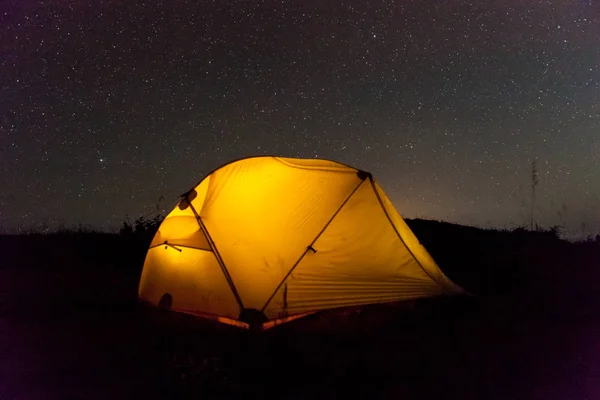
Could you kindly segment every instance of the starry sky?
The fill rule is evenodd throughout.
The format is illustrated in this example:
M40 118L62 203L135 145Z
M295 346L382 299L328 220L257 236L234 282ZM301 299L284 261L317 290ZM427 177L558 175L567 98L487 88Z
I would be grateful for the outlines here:
M535 219L543 227L562 225L569 235L584 235L600 233L600 3L591 1L550 0L438 1L429 0L271 1L118 1L24 0L3 2L0 6L0 191L0 231L15 232L83 226L104 230L117 229L126 217L153 216L156 210L169 211L180 195L216 167L237 158L259 154L334 159L372 172L404 217L436 219L483 227L510 228L529 225L531 202L531 162L537 160Z

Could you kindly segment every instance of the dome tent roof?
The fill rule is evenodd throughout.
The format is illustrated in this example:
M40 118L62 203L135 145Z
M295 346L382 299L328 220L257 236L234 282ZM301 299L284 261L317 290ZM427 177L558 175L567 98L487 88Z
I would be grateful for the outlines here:
M414 235L372 175L351 166L328 160L260 156L233 161L213 171L182 196L182 200L167 216L157 231L146 256L139 288L140 299L157 306L167 294L171 310L206 316L243 326L250 324L271 324L276 321L330 308L394 301L462 292L460 288L449 280Z

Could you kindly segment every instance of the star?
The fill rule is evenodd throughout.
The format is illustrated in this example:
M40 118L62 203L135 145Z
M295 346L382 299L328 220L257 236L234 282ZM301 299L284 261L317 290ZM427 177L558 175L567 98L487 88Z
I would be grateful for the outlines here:
M600 229L598 157L600 57L596 27L600 25L600 15L594 2L535 1L526 7L514 0L492 6L482 3L466 9L453 3L391 2L384 7L372 0L294 7L287 3L200 4L184 0L176 2L109 2L97 8L78 2L8 9L0 29L0 86L4 100L0 109L0 157L3 215L0 231L14 232L43 220L50 226L84 224L108 231L120 226L127 215L133 218L153 212L156 198L174 199L209 172L229 161L259 154L331 159L368 170L377 178L402 215L501 228L529 224L531 200L530 163L537 158L539 177L534 207L535 221L545 227L560 225L571 236L595 235ZM11 195L23 189L45 191L42 197L29 196L15 203ZM97 16L90 21L80 19L87 12Z

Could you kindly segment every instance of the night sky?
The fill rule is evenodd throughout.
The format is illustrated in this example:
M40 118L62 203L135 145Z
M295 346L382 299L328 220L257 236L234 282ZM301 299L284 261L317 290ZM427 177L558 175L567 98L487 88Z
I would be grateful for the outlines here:
M484 227L512 228L529 224L531 201L531 162L537 158L539 175L535 216L541 226L562 225L571 236L600 233L600 3L580 0L532 1L307 1L109 1L25 0L2 2L0 20L0 230L7 232L85 225L99 230L117 229L126 217L152 216L157 207L168 212L181 194L213 169L233 159L260 154L299 157L319 157L343 162L372 172L404 217L437 219Z

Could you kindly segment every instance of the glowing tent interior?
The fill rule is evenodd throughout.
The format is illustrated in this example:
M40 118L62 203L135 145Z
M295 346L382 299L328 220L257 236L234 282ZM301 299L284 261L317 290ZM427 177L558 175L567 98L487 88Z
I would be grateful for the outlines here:
M227 164L212 172L182 197L181 201L163 220L147 252L139 285L139 296L142 301L179 312L189 313L244 327L269 327L320 310L459 293L463 290L449 280L414 235L371 174L333 161L260 156L242 159Z

